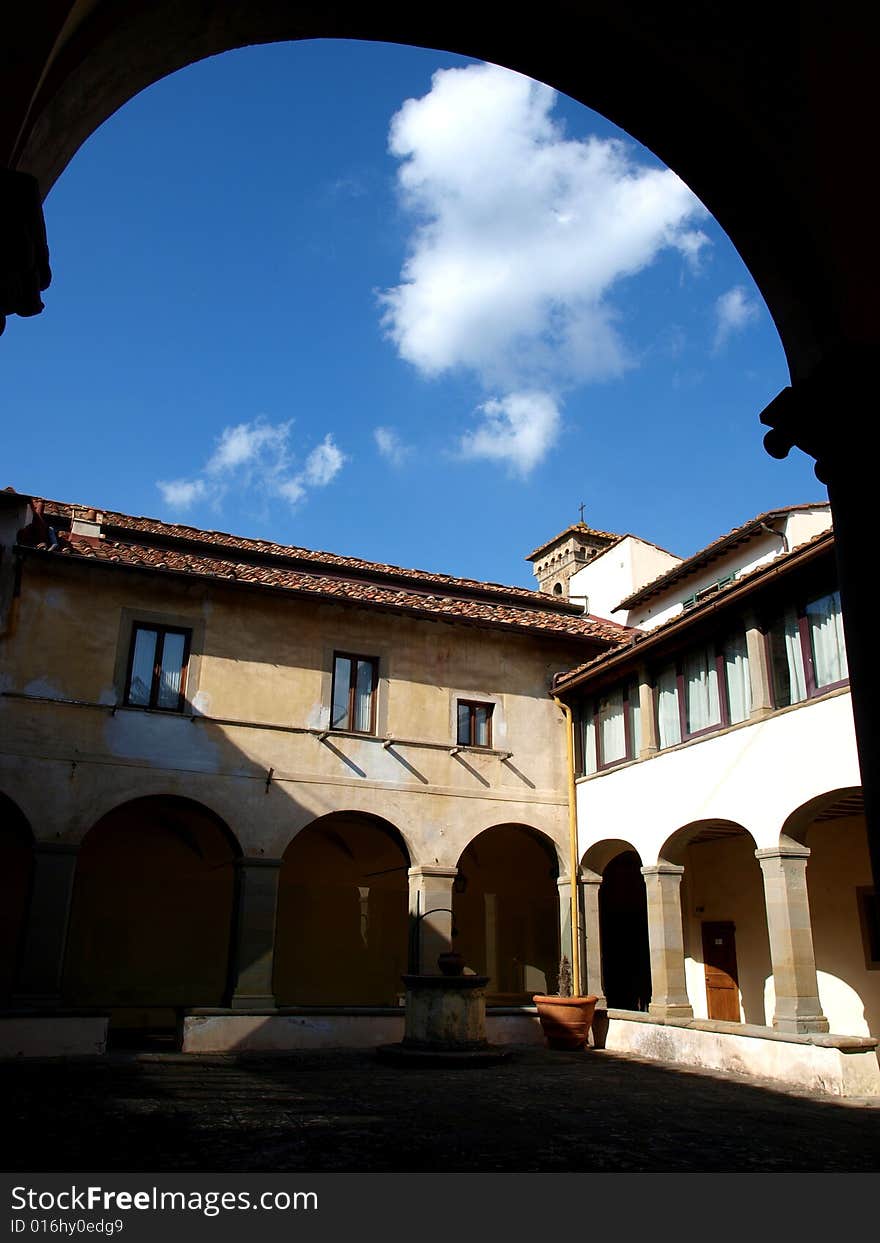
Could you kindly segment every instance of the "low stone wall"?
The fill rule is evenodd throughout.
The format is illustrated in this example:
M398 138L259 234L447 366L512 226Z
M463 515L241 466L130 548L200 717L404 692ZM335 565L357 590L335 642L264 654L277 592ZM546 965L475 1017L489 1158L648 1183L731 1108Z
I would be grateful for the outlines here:
M404 1009L348 1010L341 1008L332 1012L300 1012L195 1010L185 1016L183 1026L183 1052L206 1053L249 1051L259 1052L330 1048L369 1048L401 1041L404 1035ZM525 1008L496 1012L488 1011L486 1018L486 1035L490 1044L541 1043L543 1039L536 1013Z
M25 1015L5 1015L0 1018L0 1059L30 1057L65 1057L103 1055L106 1051L109 1020L107 1016L81 1015L42 1015L29 1013Z
M599 1015L594 1032L598 1046L614 1052L630 1053L657 1061L746 1074L775 1080L788 1086L826 1092L838 1096L880 1096L880 1064L877 1053L878 1040L874 1038L819 1034L801 1035L782 1034L766 1027L709 1020L661 1020L631 1011L609 1010L606 1019Z

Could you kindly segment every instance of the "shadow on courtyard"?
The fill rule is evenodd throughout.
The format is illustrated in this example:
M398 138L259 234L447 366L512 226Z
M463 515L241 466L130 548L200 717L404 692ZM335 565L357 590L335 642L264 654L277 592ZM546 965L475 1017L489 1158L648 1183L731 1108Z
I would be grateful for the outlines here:
M880 1165L880 1103L843 1103L827 1097L793 1095L753 1081L655 1065L608 1053L551 1053L536 1047L517 1047L508 1063L485 1069L401 1069L380 1065L369 1050L329 1050L274 1056L118 1055L102 1060L42 1061L0 1065L0 1093L8 1107L0 1162L4 1170L46 1172L401 1172L876 1171Z

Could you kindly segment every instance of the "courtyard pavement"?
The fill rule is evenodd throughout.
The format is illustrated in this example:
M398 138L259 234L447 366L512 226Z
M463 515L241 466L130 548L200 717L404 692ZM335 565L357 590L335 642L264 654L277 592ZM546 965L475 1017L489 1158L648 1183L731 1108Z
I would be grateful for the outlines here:
M654 1063L605 1051L553 1052L534 1046L516 1046L507 1063L477 1069L382 1066L370 1050L307 1051L274 1056L117 1053L102 1059L38 1060L0 1064L0 1094L5 1112L0 1167L7 1172L495 1172L877 1172L880 1168L880 1099L855 1101L783 1090L768 1081Z

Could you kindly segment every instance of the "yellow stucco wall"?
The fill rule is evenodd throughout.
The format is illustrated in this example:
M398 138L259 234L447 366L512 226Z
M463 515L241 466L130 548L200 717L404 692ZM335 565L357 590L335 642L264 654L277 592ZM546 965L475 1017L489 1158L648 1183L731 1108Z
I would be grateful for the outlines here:
M191 584L56 562L48 567L27 561L11 634L5 641L3 689L49 699L76 699L108 707L79 707L0 697L0 788L15 796L37 836L77 842L112 807L139 795L178 794L201 801L225 820L246 853L280 857L297 831L321 815L348 809L382 815L399 829L414 863L455 862L473 835L496 823L522 822L549 833L564 851L566 822L564 721L548 695L551 676L584 656L583 646L205 584ZM111 706L121 702L132 620L164 620L194 628L187 699L198 714L249 723L243 726ZM440 746L383 748L380 741L353 737L325 739L291 730L328 727L334 649L380 658L377 733ZM494 701L493 746L513 753L509 760L473 751L453 756L456 695Z

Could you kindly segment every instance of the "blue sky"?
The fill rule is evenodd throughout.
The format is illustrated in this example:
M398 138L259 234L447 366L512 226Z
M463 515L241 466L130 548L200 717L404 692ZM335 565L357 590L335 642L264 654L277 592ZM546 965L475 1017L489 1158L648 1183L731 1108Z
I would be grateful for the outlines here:
M533 586L525 554L579 517L604 530L635 532L683 556L765 508L826 497L804 454L776 463L763 450L759 411L789 381L780 342L760 295L729 240L687 189L648 152L597 114L514 75L442 52L363 43L316 41L240 50L187 68L143 92L107 122L81 149L44 204L55 276L40 318L10 321L1 342L6 485L37 494L402 564Z

